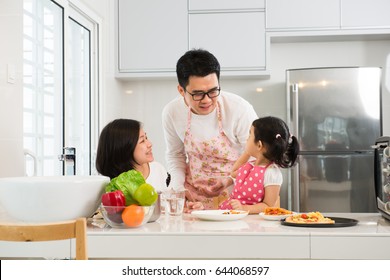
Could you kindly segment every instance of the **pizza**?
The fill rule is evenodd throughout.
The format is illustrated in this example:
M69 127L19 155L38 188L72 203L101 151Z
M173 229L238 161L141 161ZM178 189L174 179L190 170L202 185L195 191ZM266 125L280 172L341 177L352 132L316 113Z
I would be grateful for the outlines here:
M285 219L285 221L290 223L309 224L313 223L320 224L333 224L336 222L335 221L329 218L324 217L320 212L316 211L316 212L303 213L290 216Z
M292 214L292 211L284 209L285 208L275 207L268 207L264 209L264 214L267 215L287 215Z

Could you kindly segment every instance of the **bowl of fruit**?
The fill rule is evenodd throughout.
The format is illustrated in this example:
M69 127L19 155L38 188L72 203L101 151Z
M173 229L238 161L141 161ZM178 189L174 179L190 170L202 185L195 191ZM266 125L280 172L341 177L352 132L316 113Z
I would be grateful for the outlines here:
M119 175L111 180L105 188L105 192L103 195L102 193L100 211L104 221L110 226L116 228L127 228L138 227L148 222L152 216L158 199L158 195L154 187L146 183L141 173L135 170L130 170Z
M110 226L114 228L132 228L141 226L148 222L154 211L155 205L147 206L142 206L134 204L127 206L105 206L101 203L100 210L102 215L105 222Z

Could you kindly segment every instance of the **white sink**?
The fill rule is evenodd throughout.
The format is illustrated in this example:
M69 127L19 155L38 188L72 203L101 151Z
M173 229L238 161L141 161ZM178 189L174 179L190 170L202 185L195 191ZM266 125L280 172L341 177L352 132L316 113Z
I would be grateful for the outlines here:
M104 192L105 186L109 183L110 179L104 176L38 176L36 177L18 177L0 178L0 204L6 217L7 221L12 220L24 222L48 222L75 219L79 217L90 217L98 207L101 201L101 196Z

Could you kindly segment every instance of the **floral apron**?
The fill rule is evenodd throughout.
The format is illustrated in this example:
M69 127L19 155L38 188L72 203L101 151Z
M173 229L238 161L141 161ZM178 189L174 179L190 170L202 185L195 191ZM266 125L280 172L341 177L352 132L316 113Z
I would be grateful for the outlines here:
M230 173L235 162L239 158L239 153L234 149L232 144L223 131L221 114L218 102L216 107L218 120L219 134L215 137L211 139L203 141L198 141L194 139L190 129L191 125L191 109L189 108L186 130L184 140L184 144L188 159L186 171L185 187L187 191L186 194L186 199L193 202L200 201L206 209L218 209L219 204L223 201L227 199L232 188L233 182Z

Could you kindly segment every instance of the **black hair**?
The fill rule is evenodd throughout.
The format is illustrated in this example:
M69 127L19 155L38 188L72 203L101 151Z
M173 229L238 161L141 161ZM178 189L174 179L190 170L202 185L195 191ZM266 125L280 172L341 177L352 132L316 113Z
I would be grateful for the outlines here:
M189 83L189 77L192 76L204 77L210 74L215 73L219 82L220 72L220 65L218 61L214 55L207 51L202 49L195 49L187 51L177 62L176 67L176 72L178 80L179 85L185 89Z
M269 116L256 119L252 124L254 128L254 135L255 143L262 140L262 144L265 145L266 151L264 157L278 165L283 168L287 168L293 166L297 159L299 151L299 145L298 141L296 137L290 134L289 129L286 123L282 120L276 117Z
M134 158L134 151L137 145L139 137L139 134L142 124L138 121L130 119L116 119L105 126L101 132L99 139L96 158L96 170L102 175L110 177L111 179L116 177L122 173L135 168L135 164L137 164Z

